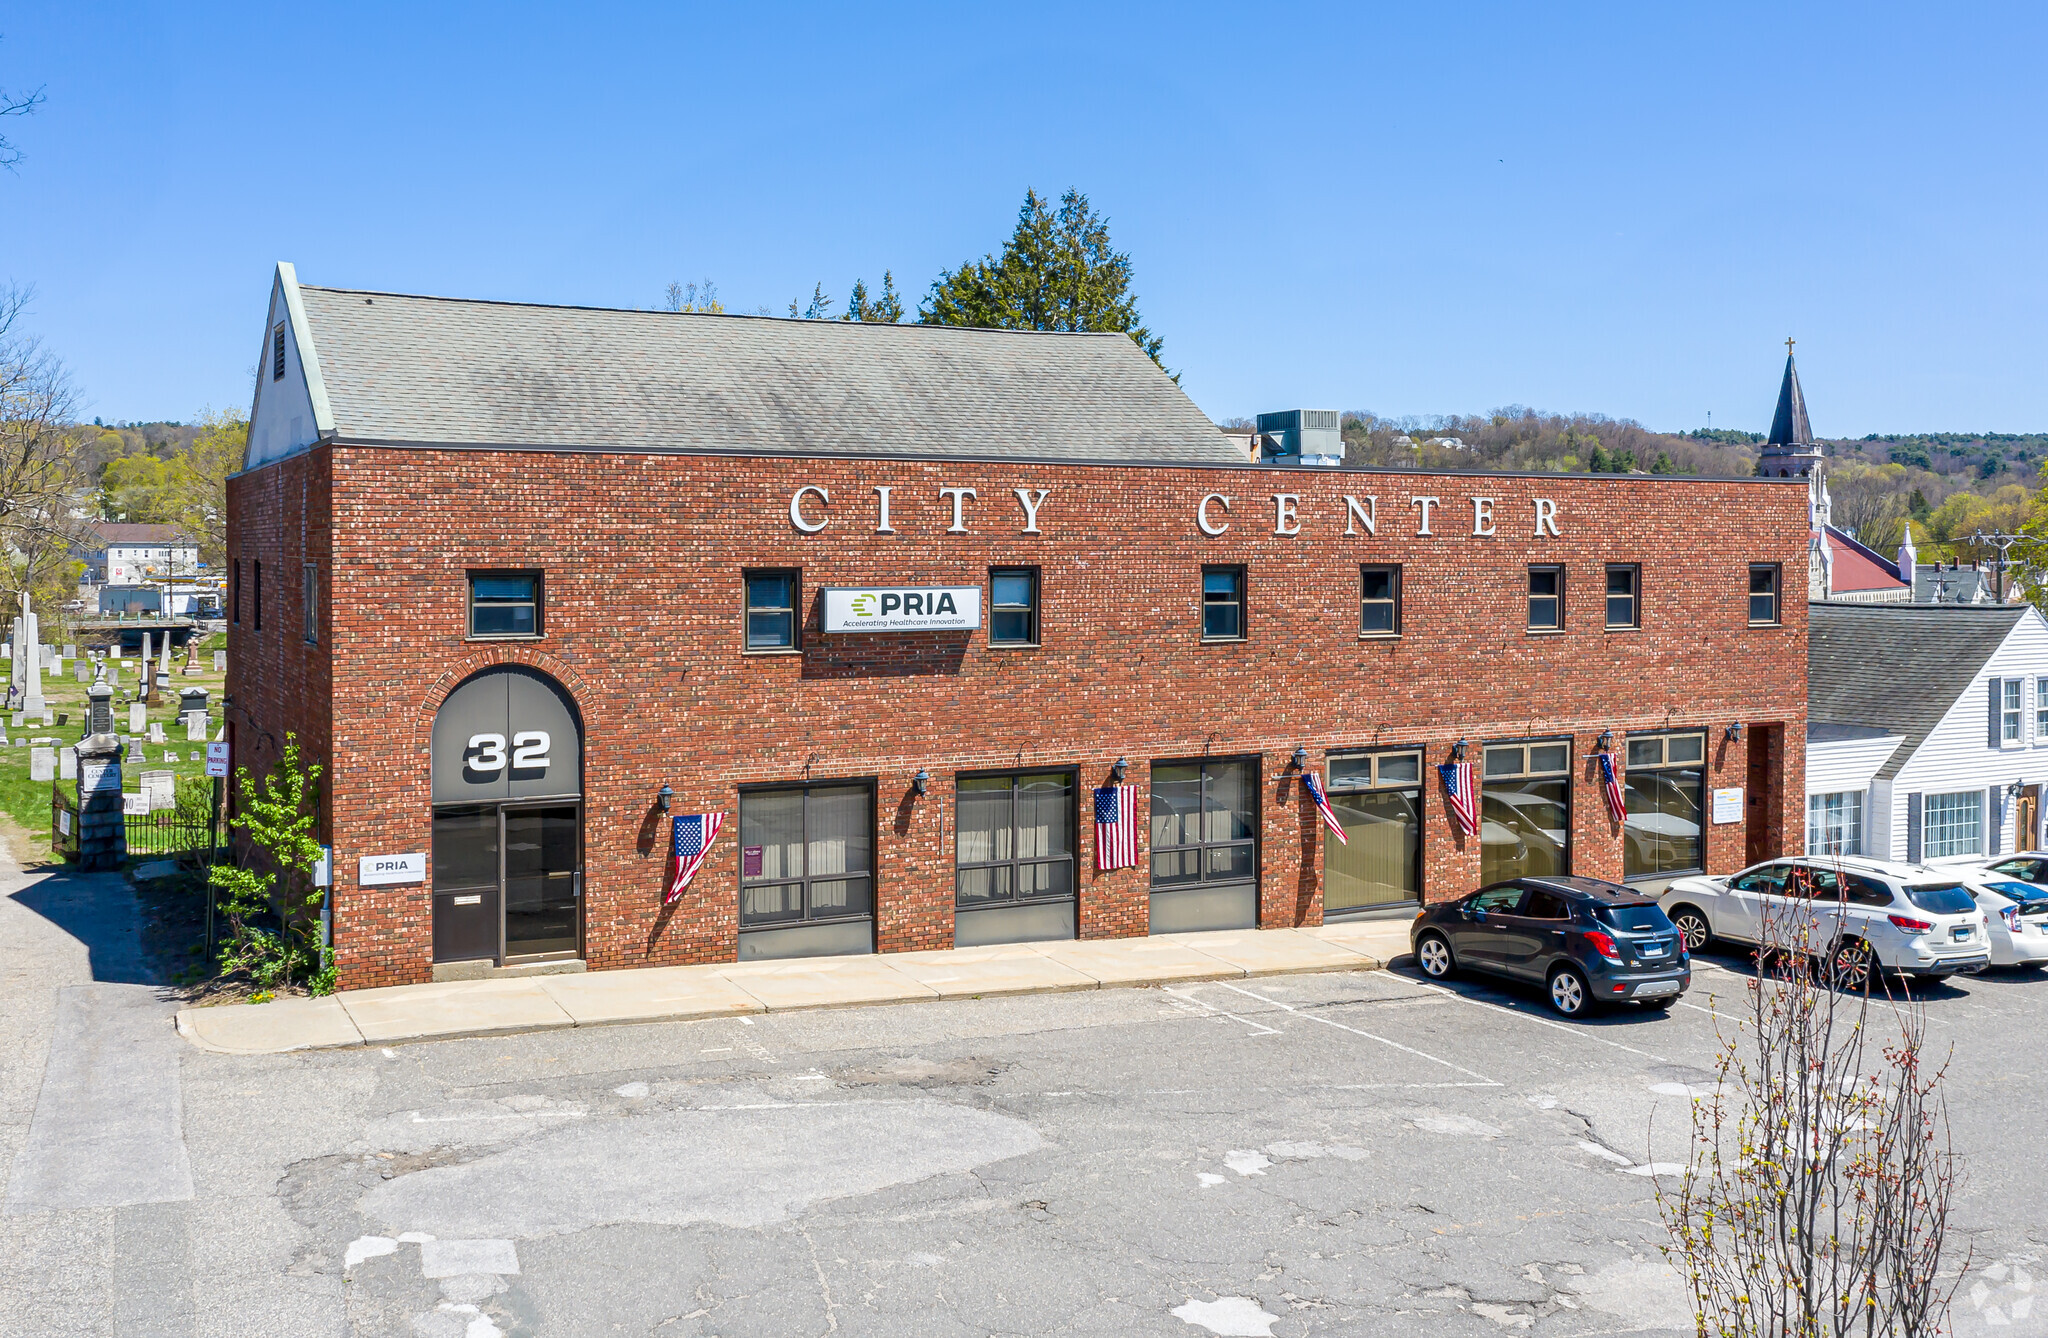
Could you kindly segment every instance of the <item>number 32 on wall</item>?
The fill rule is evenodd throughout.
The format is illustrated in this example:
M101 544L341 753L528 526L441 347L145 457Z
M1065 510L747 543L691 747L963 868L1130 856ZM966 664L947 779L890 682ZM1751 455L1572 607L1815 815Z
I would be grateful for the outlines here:
M465 768L471 772L488 774L502 771L507 764L506 737L500 734L484 733L469 737L465 758ZM514 770L545 770L549 765L550 735L544 731L523 731L512 735L510 763Z

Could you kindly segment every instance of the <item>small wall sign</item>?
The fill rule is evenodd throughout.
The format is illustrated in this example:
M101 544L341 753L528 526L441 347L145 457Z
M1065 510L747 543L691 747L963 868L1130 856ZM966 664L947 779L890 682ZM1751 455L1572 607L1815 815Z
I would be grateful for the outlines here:
M1719 825L1741 822L1744 815L1744 791L1742 787L1715 788L1711 792L1711 823Z
M823 631L835 633L974 630L980 626L980 586L951 587L914 587L828 588L823 591Z
M426 852L414 852L360 857L359 864L359 883L364 886L415 884L424 882L426 871Z

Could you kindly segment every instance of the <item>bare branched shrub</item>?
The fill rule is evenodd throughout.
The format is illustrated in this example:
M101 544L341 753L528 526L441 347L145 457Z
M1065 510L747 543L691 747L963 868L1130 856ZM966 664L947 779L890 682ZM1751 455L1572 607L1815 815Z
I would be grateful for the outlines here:
M1930 1066L1925 1055L1925 1007L1903 989L1894 997L1862 942L1843 933L1843 905L1782 898L1782 910L1765 913L1755 973L1746 984L1742 1022L1721 1036L1716 1093L1694 1101L1687 1173L1657 1197L1672 1240L1664 1251L1691 1288L1701 1338L1844 1338L1848 1335L1933 1335L1944 1331L1950 1300L1966 1264L1943 1268L1949 1215L1960 1177L1941 1089L1947 1058Z
M7 556L11 582L16 591L36 589L46 576L68 560L70 547L85 528L82 447L70 427L76 400L62 364L19 326L30 294L19 287L0 288L0 548Z

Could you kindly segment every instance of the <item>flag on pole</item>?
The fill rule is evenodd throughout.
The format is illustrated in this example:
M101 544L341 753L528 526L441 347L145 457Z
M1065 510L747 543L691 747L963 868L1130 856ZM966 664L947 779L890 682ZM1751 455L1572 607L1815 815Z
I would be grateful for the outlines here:
M1135 831L1135 787L1131 785L1114 785L1095 788L1094 793L1096 860L1095 866L1098 872L1134 866L1137 862Z
M1473 766L1469 763L1445 763L1438 768L1456 827L1465 836L1475 835L1479 827L1479 802Z
M1627 814L1624 794L1613 763L1612 755L1605 752L1597 754L1602 775L1602 784L1607 806L1611 819L1617 823L1625 821Z
M678 815L673 818L672 846L663 905L673 905L678 901L700 868L723 823L724 813Z
M1314 801L1324 823L1340 843L1348 845L1348 838L1334 813L1316 772L1304 770L1303 782Z

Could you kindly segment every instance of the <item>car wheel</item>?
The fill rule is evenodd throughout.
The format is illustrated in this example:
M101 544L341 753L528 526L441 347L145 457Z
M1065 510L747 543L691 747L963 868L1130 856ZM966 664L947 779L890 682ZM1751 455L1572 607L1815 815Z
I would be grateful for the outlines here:
M1829 974L1834 987L1845 992L1858 993L1867 991L1871 984L1874 966L1873 955L1869 945L1860 939L1844 940L1836 946L1829 959Z
M1697 953L1710 941L1712 935L1709 923L1701 912L1690 906L1683 906L1672 916L1672 920L1688 953Z
M1417 960L1424 974L1433 979L1446 979L1455 972L1455 963L1447 941L1440 934L1430 933L1421 937L1416 950Z
M1590 989L1584 977L1575 968L1563 967L1554 972L1549 979L1548 997L1553 1007L1560 1014L1568 1017L1581 1015L1589 1008L1591 1001Z

